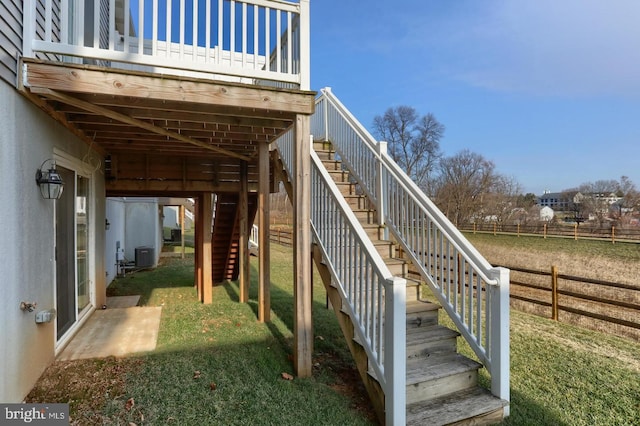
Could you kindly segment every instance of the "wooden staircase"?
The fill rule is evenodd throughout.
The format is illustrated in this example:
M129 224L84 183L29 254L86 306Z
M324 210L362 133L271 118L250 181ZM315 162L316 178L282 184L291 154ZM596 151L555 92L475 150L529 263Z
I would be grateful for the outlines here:
M218 193L215 207L215 214L212 237L212 279L215 284L226 280L237 280L239 273L239 247L240 223L239 194L235 193ZM249 227L253 223L257 210L257 194L249 194Z
M457 339L460 333L438 324L439 305L421 300L419 282L409 277L409 267L393 241L383 239L383 232L377 224L377 212L367 197L359 193L358 188L343 167L328 142L316 142L313 147L392 273L397 276L405 278L407 282L406 395L406 421L408 425L439 425L456 424L481 425L501 422L506 403L478 385L477 378L481 364L457 353ZM384 419L384 394L368 367L366 352L354 338L353 326L348 315L341 308L342 301L338 292L331 282L331 275L323 264L320 251L314 248L314 260L320 272L328 294L368 392L375 408L379 419Z

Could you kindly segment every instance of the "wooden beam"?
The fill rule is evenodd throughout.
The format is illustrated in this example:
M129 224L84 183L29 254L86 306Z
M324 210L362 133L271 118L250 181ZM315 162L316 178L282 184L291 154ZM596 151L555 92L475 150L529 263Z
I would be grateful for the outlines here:
M313 114L315 93L311 92L222 82L163 75L123 72L65 64L24 61L27 67L25 86L32 88L38 87L49 88L55 91L64 91L119 96L129 96L134 98L186 102L222 106L306 114Z
M311 171L310 154L311 143L310 136L310 116L299 115L296 121L294 151L295 170L293 207L294 227L294 299L295 303L294 324L294 348L293 352L294 362L294 370L299 377L308 377L312 375L313 334L312 313L312 288L310 211L311 190L310 169Z
M258 196L259 258L259 270L258 318L260 322L270 322L270 255L269 226L269 188L270 176L269 178L270 164L269 145L265 143L259 144L259 173Z
M202 196L202 210L201 227L202 249L202 302L205 304L211 304L212 302L213 282L212 277L212 228L211 224L212 220L212 193L204 193Z
M169 181L157 181L153 180L149 181L119 179L105 182L105 188L108 196L116 196L117 193L135 193L151 195L155 194L172 193L182 193L211 192L240 192L240 182L218 182L198 181L190 180L185 183L181 180ZM256 183L249 183L249 192L256 192L258 188Z
M239 281L240 293L239 300L242 304L248 302L249 297L250 263L250 256L248 247L251 224L249 224L248 187L248 168L246 162L242 162L240 173L240 191L239 198L240 220L239 259Z
M19 88L20 93L48 114L67 128L67 129L100 155L104 157L108 153L100 146L93 143L93 140L82 131L78 129L69 122L64 114L54 109L54 108L41 98L33 94L20 85Z
M209 144L153 125L149 123L114 111L79 99L61 92L45 88L31 87L31 92L50 99L54 99L77 107L93 113L102 115L127 124L141 128L154 133L158 134L212 151L220 153L246 161L250 158Z

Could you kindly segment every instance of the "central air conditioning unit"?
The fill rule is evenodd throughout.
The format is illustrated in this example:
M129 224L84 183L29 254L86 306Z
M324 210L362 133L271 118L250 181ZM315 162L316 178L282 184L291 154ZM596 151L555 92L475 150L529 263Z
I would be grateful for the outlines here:
M150 247L135 247L135 266L138 268L144 268L153 267L154 263L154 248Z

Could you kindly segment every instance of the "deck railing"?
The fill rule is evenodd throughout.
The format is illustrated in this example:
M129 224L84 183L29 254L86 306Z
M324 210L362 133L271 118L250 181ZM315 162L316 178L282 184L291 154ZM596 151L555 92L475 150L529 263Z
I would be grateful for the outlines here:
M311 223L314 241L322 252L323 259L331 274L333 283L338 289L342 299L342 309L348 313L353 323L356 338L368 355L370 368L384 391L387 424L405 424L406 380L406 280L393 276L340 192L337 186L322 164L316 153L312 150L311 173ZM277 141L277 147L289 178L293 176L293 139L291 130Z
M127 69L209 78L227 79L250 83L287 85L305 90L309 89L310 46L309 25L309 0L286 1L281 0L24 0L23 56L54 60L94 64Z
M312 132L316 138L331 141L343 163L355 178L359 187L377 206L379 224L388 230L414 264L440 303L491 375L493 395L509 401L509 270L502 268L493 268L477 251L433 203L386 153L386 143L376 141L328 89L323 89L316 103L316 112L312 122Z

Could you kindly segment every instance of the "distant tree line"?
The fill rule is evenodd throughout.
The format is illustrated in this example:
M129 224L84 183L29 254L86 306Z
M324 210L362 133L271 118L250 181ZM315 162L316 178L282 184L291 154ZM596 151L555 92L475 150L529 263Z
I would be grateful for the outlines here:
M497 171L493 162L485 158L481 154L465 150L451 156L444 156L440 147L440 142L445 132L445 126L431 113L420 115L413 107L400 106L387 109L385 113L374 117L373 128L376 138L388 142L388 153L423 191L427 194L454 224L460 225L472 222L524 223L541 219L536 195L531 193L523 194L521 186L514 177L506 176ZM568 189L563 192L579 192L583 194L614 193L619 195L620 201L615 205L602 205L604 198L584 197L583 202L572 207L580 210L577 214L596 217L601 226L607 220L615 220L628 223L631 217L640 207L640 194L631 180L624 175L619 181L597 181L593 183L586 183L575 189Z

